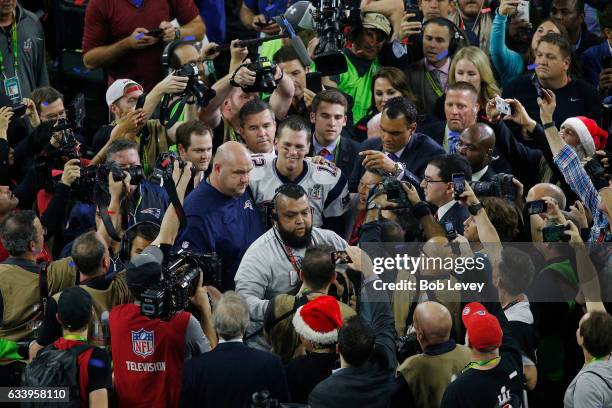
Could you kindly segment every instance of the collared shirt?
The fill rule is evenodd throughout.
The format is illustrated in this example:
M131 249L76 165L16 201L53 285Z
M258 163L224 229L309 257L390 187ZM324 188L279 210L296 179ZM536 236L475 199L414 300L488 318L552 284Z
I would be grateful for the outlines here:
M485 173L486 173L488 169L488 165L482 169L472 174L472 181L480 181L480 180Z
M319 155L321 151L321 150L326 149L329 151L332 156L332 160L335 160L334 154L340 135L338 135L334 141L330 144L326 146L321 146L323 145L319 144L313 132L313 137L312 137L315 155Z
M243 339L241 338L236 338L228 340L222 339L224 338L219 337L218 345L219 344L226 343L230 343L234 342L239 343L243 343Z
M445 342L433 345L427 346L423 352L424 354L432 356L444 354L450 352L456 348L456 344L454 339L450 339Z
M409 143L410 145L410 141L408 144L401 149L396 152L392 152L399 158L401 157L404 151L408 146ZM389 157L390 154L393 154L390 152L384 152L387 157Z
M592 227L589 241L597 242L603 228L609 236L608 229L609 224L605 214L599 208L600 198L589 177L583 167L577 154L573 148L566 144L561 149L558 154L554 156L554 162L562 173L566 181L571 188L580 198L593 215L594 222Z
M439 68L434 66L425 58L425 64L427 71L431 72L433 77L439 79L440 83L439 85L441 86L443 90L447 88L446 87L448 82L448 78L450 65L450 58L447 58L445 64ZM438 75L434 75L432 74L437 71Z
M450 209L456 202L455 200L452 200L438 208L437 212L437 216L438 220L441 220L443 217Z

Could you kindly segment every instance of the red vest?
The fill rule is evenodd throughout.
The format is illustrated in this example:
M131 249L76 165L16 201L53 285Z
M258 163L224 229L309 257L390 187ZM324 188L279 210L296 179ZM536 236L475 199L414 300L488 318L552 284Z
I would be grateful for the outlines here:
M111 345L115 379L114 383L120 407L179 407L186 330L190 317L190 313L184 312L178 313L169 321L148 318L140 314L140 307L134 304L125 304L114 307L110 312L109 321L111 336Z

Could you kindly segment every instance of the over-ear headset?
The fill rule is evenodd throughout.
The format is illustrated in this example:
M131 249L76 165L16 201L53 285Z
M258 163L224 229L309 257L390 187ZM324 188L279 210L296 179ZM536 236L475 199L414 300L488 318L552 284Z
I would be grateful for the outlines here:
M137 236L138 230L141 226L146 225L151 225L151 227L156 227L159 231L160 225L152 221L142 221L133 225L126 229L122 238L120 248L119 255L119 259L126 261L129 261L132 243L133 239Z
M297 184L291 183L287 183L279 186L275 191L275 193L269 205L272 213L272 219L276 222L278 222L278 215L275 207L277 199L280 194L286 195L288 192L292 195L298 195L302 196L306 195L308 197L306 190L301 186ZM311 205L310 209L312 214L315 212Z
M426 26L432 23L434 23L440 26L444 26L448 28L450 35L450 40L448 50L448 56L451 57L461 48L469 44L465 36L456 24L445 18L441 17L436 17L426 21L422 26L422 32L424 32Z
M174 67L172 59L174 55L174 50L178 47L188 43L185 41L180 39L172 41L166 45L163 51L161 60L163 69L168 75L172 69L180 68L178 67Z

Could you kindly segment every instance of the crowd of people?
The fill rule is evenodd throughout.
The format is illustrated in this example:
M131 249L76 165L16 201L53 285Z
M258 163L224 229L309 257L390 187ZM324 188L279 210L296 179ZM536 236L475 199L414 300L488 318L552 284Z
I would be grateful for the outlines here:
M0 384L15 404L65 401L92 407L365 407L612 407L612 158L612 3L605 0L364 0L357 2L257 0L104 0L43 2L0 0L0 194ZM82 64L89 70L102 69L106 79L105 98L95 103L108 110L108 123L92 133L81 113L63 94L78 94L75 83L56 83L53 59L57 54L46 17L83 9ZM320 28L321 18L342 16L336 5L351 15ZM44 387L64 387L60 394L24 393Z

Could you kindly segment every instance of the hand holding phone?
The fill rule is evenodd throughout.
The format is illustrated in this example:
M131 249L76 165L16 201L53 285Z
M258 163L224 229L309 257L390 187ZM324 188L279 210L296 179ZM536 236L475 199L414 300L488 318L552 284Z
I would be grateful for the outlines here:
M306 88L315 93L316 94L322 91L322 77L320 72L308 72L306 75Z
M146 94L144 93L139 96L139 97L136 104L135 109L141 109L145 106L144 105L146 98Z
M502 114L506 116L510 116L512 114L512 110L511 107L505 100L498 96L495 97L496 110Z
M543 242L567 242L570 240L570 236L565 234L564 232L571 229L568 225L552 225L554 226L549 226L542 229L543 238Z
M349 264L353 262L347 251L333 251L331 254L331 260L332 264L336 265L343 264Z
M547 212L548 208L547 204L545 200L535 200L533 201L527 202L525 205L525 209L528 215L534 215L543 213Z
M460 200L462 198L460 197L465 191L465 177L463 173L453 173L452 176L453 193L455 201L456 200Z

